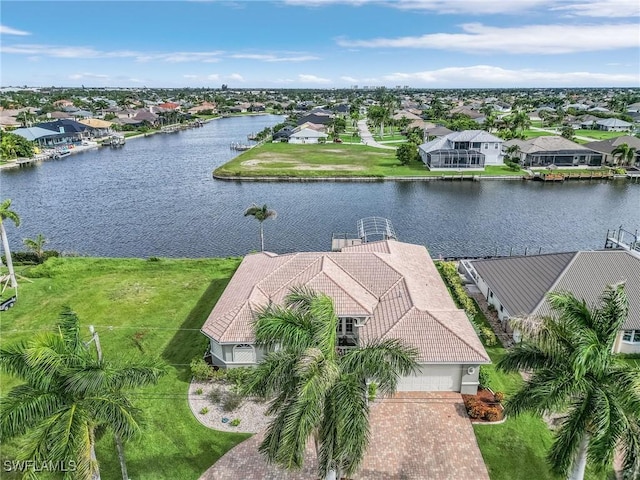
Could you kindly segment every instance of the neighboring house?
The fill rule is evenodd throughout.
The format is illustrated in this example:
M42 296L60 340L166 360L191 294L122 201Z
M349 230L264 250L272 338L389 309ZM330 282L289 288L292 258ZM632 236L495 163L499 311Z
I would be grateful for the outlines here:
M75 120L69 119L59 119L54 121L38 123L35 126L50 130L59 133L63 133L67 136L65 140L68 143L72 143L81 142L83 137L87 129L87 126Z
M607 131L630 131L633 125L630 123L619 119L613 118L609 118L605 119L601 119L595 122L597 129Z
M180 109L181 105L177 103L173 102L166 102L158 105L157 106L165 110L166 111L172 111Z
M202 104L192 107L188 109L188 113L193 114L197 114L204 111L210 111L214 114L218 112L216 103L207 102L203 102Z
M520 148L520 163L525 166L532 167L545 167L551 165L567 167L576 166L601 166L603 158L602 154L585 147L560 136L541 136L524 141L517 139L511 140L504 143L505 148L517 144Z
M315 113L310 113L299 118L296 125L301 125L307 122L316 124L320 124L327 125L333 121L333 117L331 114L323 113L317 113L313 112Z
M465 313L456 307L425 247L391 240L384 240L344 248L339 252L308 252L280 255L264 252L246 256L212 311L201 330L209 338L213 363L222 367L252 366L261 361L265 354L264 349L255 345L253 322L260 309L270 304L280 304L293 286L305 286L331 296L339 320L337 349L339 353L373 340L397 339L418 350L419 372L399 379L398 391L451 391L473 394L477 391L480 365L491 362Z
M90 138L100 138L112 135L114 132L112 129L113 122L92 118L88 118L90 119L79 120L79 123L81 123L87 127L87 131L89 134Z
M55 131L37 126L32 127L13 129L12 133L19 135L26 139L26 140L36 142L38 146L46 148L51 147L51 148L81 141L81 134L70 134L63 132Z
M482 130L466 130L459 132L453 132L442 137L437 138L419 146L419 153L422 160L430 170L466 169L483 170L486 165L498 165L503 164L502 139Z
M483 116L483 114L466 106L461 106L459 107L453 108L450 112L450 114L459 114L467 116L472 119L475 119Z
M438 137L442 137L447 135L453 133L453 131L443 126L436 126L432 127L426 127L424 133L426 142Z
M290 126L285 126L273 134L272 139L272 141L277 142L287 142L292 134L294 129Z
M636 163L640 161L640 139L636 137L627 135L599 141L592 142L585 144L585 147L597 152L603 153L603 159L604 163L614 163L613 155L612 157L611 152L621 145L626 144L630 147L636 148Z
M133 119L143 123L145 122L151 125L155 125L158 123L159 117L158 115L148 110L140 109L136 113L133 117Z
M320 143L326 140L328 136L327 134L318 131L310 128L303 128L302 130L292 133L289 137L289 143L300 144L315 144Z
M483 260L463 261L461 265L468 277L474 281L487 300L496 310L504 328L510 332L509 319L516 317L546 315L552 313L545 295L551 291L564 291L572 293L578 298L583 299L589 304L595 304L607 285L625 282L627 296L629 300L629 315L620 332L613 348L613 352L626 353L640 353L640 253L623 250L604 250L538 255L523 257L508 257ZM514 332L514 339L518 340L518 332Z

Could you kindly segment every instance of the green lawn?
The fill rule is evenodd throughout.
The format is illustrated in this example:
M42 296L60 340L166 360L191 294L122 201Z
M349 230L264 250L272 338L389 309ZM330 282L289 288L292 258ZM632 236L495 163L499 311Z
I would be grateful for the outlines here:
M533 138L544 136L551 136L555 135L554 133L545 131L533 130L524 130L523 133L525 137L526 140ZM553 128L548 128L551 129Z
M143 436L126 445L126 452L130 476L134 479L196 479L223 454L247 436L210 430L200 424L193 416L188 406L187 395L190 373L188 365L193 357L204 354L207 342L199 330L239 263L239 259L160 260L77 258L50 259L44 266L30 268L18 267L20 273L31 278L33 282L21 281L19 300L13 309L2 313L0 336L2 344L30 336L53 327L63 306L67 305L77 312L87 338L89 324L95 325L99 334L105 357L112 360L143 355L159 355L169 366L169 372L158 385L135 394L136 404L143 409L146 425ZM103 479L120 479L119 463L111 438L108 434L98 444L97 453ZM2 376L0 380L0 395L17 384L13 378ZM2 445L1 461L12 459L15 445Z
M584 129L580 129L575 131L575 136L580 136L592 138L595 140L593 141L614 138L626 135L629 135L629 132L613 132L596 130Z
M460 175L458 171L444 172L432 172L425 168L421 161L407 166L401 166L395 156L395 150L377 148L361 145L350 145L330 143L305 145L282 143L266 143L247 151L215 170L214 174L218 176L250 176L287 177L367 177ZM462 172L463 175L502 175L521 176L523 172L514 172L503 166L490 166L483 172Z

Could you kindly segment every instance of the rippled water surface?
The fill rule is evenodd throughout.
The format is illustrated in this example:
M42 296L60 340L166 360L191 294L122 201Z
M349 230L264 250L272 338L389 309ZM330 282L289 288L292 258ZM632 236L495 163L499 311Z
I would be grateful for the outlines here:
M356 220L372 215L390 218L401 240L426 245L433 256L474 256L496 254L544 252L602 248L607 228L640 229L640 185L626 182L546 184L522 181L333 183L244 183L213 180L211 172L236 154L228 145L246 139L246 135L282 121L280 116L259 116L220 119L198 129L131 140L121 149L100 149L45 163L35 167L1 172L1 198L10 198L23 223L19 229L6 225L14 248L22 248L22 239L42 232L50 241L48 247L87 255L141 257L153 256L200 257L240 255L259 248L258 222L242 213L252 203L267 204L278 212L278 218L264 222L267 249L280 253L299 250L329 250L332 232L355 232Z

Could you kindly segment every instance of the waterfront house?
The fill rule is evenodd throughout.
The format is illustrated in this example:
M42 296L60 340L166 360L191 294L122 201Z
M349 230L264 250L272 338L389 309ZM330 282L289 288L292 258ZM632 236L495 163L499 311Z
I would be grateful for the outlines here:
M608 118L606 119L601 119L595 122L597 129L607 131L614 131L618 132L625 131L630 131L633 125L630 123L619 119L613 118Z
M514 145L518 145L520 149L520 163L525 166L532 167L546 167L551 165L567 167L578 166L584 167L589 166L601 166L603 158L602 154L585 147L560 136L542 136L526 140L513 139L504 143L505 148Z
M327 125L331 123L334 117L331 114L319 112L313 112L299 118L297 121L297 125L301 125L307 122L317 124Z
M48 146L55 146L67 144L74 144L81 143L85 135L87 127L77 121L69 119L59 119L54 121L38 123L34 126L55 132L55 136L50 137L46 142ZM46 137L41 138L46 139Z
M552 313L545 295L551 291L564 291L569 292L591 304L596 303L600 295L608 285L624 282L629 302L629 313L612 350L618 353L640 353L640 253L624 250L605 250L603 251L585 251L467 261L461 262L461 266L466 274L477 286L490 304L494 307L505 330L510 331L509 319L516 317L547 315ZM514 339L518 339L518 332L514 332Z
M289 143L296 144L315 144L325 142L328 136L327 134L310 128L304 128L292 134L289 137Z
M89 137L93 139L105 137L115 134L112 128L113 123L114 122L91 118L90 119L79 120L79 122L86 126Z
M425 247L392 240L383 240L344 248L338 252L305 252L280 255L264 252L246 256L202 327L202 331L209 339L213 364L227 368L256 365L265 355L264 349L255 345L253 322L261 309L270 304L280 304L293 286L306 286L331 297L339 320L337 350L341 352L375 339L397 339L418 350L419 372L400 379L397 391L451 391L472 394L477 393L479 365L491 362L464 311L457 308Z
M51 148L68 144L79 140L75 134L71 136L65 132L55 131L37 126L32 127L18 128L11 132L22 137L29 141L36 142L40 148Z
M636 149L636 155L635 160L632 164L640 162L640 139L636 137L627 135L599 141L591 142L584 145L586 147L592 150L603 154L603 159L604 163L609 164L615 163L613 157L612 152L618 147L623 144L627 144L628 146Z
M427 142L419 146L419 153L422 160L430 170L453 170L461 169L482 171L486 165L498 165L503 164L502 139L482 130L466 130L459 132L454 132Z

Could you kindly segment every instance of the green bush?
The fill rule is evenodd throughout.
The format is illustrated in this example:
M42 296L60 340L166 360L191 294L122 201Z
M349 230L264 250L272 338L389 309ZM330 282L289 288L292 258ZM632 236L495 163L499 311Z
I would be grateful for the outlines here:
M377 385L374 381L368 385L368 401L371 402L375 401L377 394Z
M490 376L487 372L485 367L481 365L479 368L479 382L480 386L489 389L491 388L490 381Z
M235 392L227 392L224 397L223 401L222 406L223 411L227 412L231 412L237 409L243 401L243 397L239 394Z
M195 392L197 395L201 395L203 392L202 388L198 388Z
M196 357L191 361L190 366L191 372L194 378L198 381L206 381L211 379L215 376L214 370L212 366L206 363L204 359L200 357Z
M35 252L27 251L18 251L16 252L12 252L11 254L13 262L18 263L33 263L35 264L40 263L40 260ZM49 258L56 257L60 257L60 252L55 250L43 250L42 262L46 261ZM3 263L6 264L6 256L3 255L2 258Z
M496 335L492 329L486 326L480 326L480 333L485 346L491 347L496 345L498 342Z
M215 388L208 394L208 398L212 403L216 404L222 401L224 395L223 391L217 388Z
M208 413L209 410L208 407L203 407L200 411L199 413L203 415L207 413Z
M236 389L240 388L245 380L252 370L252 368L248 367L243 367L239 368L231 368L226 370L226 380L233 384Z
M234 418L229 424L230 426L235 427L239 426L241 422L242 421L238 418Z

